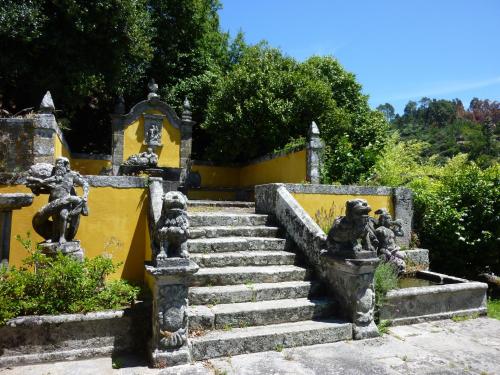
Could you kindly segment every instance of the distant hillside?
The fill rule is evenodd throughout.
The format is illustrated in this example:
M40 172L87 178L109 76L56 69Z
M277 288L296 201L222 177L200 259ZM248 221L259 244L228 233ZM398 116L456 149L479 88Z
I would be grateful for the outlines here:
M403 115L394 114L394 108L388 102L376 108L383 113L394 129L399 131L403 140L416 140L428 142L429 147L426 151L426 156L436 155L440 159L444 160L459 153L468 153L470 158L482 166L487 166L499 160L500 146L500 101L482 100L475 98L471 101L467 111L459 99L450 100L438 99L430 99L424 97L419 102L409 101L405 107Z

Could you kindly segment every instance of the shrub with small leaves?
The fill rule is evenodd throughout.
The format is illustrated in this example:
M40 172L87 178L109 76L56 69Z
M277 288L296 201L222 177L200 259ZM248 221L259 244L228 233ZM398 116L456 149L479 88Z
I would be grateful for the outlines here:
M114 264L111 259L101 256L90 259L86 258L83 262L58 253L54 258L43 254L38 250L31 250L31 239L19 239L29 252L29 256L24 259L21 267L0 268L0 324L4 324L8 320L17 316L68 313L80 313L110 309L116 309L126 307L134 301L140 289L129 284L124 280L106 281L107 276L115 271L120 264Z

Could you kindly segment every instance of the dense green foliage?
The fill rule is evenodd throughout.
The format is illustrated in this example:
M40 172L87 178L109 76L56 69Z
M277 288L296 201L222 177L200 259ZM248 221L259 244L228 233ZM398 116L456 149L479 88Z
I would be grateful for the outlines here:
M32 251L28 257L23 261L23 266L19 268L0 268L0 324L4 324L8 320L17 316L68 313L78 313L127 307L136 298L139 292L139 288L131 286L125 280L119 280L106 282L106 277L115 271L117 266L108 258L100 256L80 262L70 257L59 254L54 258L45 256L38 251ZM23 241L27 248L31 248L30 240Z
M353 74L346 72L334 58L315 56L301 63L264 44L242 49L238 61L222 79L218 80L216 88L208 103L207 116L203 126L210 136L211 142L207 150L207 157L217 161L244 161L278 149L297 138L306 136L311 121L316 121L326 145L323 177L325 182L336 181L347 183L356 181L360 174L367 171L373 163L379 150L383 147L387 125L380 113L369 110L366 97L361 92L361 86L357 83Z
M460 154L449 160L443 165L437 162L437 158L426 158L421 155L426 145L420 142L409 142L399 141L397 137L393 137L373 168L370 178L363 179L363 183L394 186L407 186L413 190L415 207L414 227L418 233L422 246L430 249L431 264L434 270L460 276L476 278L479 273L488 271L500 274L500 249L498 245L500 234L500 199L500 166L496 164L482 170L476 163L468 161L466 154Z
M488 315L488 317L500 320L500 300L498 299L489 299L487 303Z
M500 121L500 102L473 98L467 111L462 103L459 99L451 100L422 98L418 103L411 101L406 105L403 116L394 116L392 122L394 129L398 130L403 140L415 140L427 142L430 146L425 149L425 156L436 155L441 162L460 153L468 153L470 158L483 166L488 166L497 161L500 154L500 146L498 140L500 136L499 130L496 126ZM376 108L386 115L391 110L386 107L391 105L387 103Z
M398 276L396 267L391 263L385 262L381 262L377 267L375 271L374 278L375 300L377 310L383 305L385 297L388 291L393 289L397 289L398 285Z
M223 66L228 64L230 59L227 49L227 35L219 31L217 11L219 7L217 0L94 0L84 1L62 0L57 2L45 0L17 1L5 0L0 8L0 50L9 52L0 54L0 107L14 113L25 107L32 107L38 104L46 90L51 90L58 112L58 118L73 129L67 135L74 150L79 151L109 152L110 140L110 122L108 114L112 112L117 95L123 95L127 103L132 104L145 97L146 81L153 76L162 86L177 92L181 80L203 81L203 75L213 66Z

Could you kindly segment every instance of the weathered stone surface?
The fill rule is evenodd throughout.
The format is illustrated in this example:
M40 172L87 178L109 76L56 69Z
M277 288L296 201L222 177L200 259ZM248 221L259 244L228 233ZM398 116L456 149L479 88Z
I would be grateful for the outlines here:
M205 335L198 337L192 339L192 355L194 360L202 360L224 356L233 356L238 354L260 352L268 350L276 350L277 346L283 348L318 344L350 339L352 336L352 329L351 324L340 321L331 320L333 321L306 321L294 323L289 323L243 328L238 328L227 331L214 331Z
M202 200L190 200L188 204L189 207L234 207L251 208L255 208L255 202L237 201L222 201Z
M33 201L34 195L30 194L20 193L9 193L5 194L0 194L0 211L9 211L22 208L31 205Z
M299 280L305 280L309 277L307 269L294 266L288 266L247 267L233 267L211 268L202 268L192 277L191 286L216 285L229 285L249 283L264 283L279 282Z
M280 251L285 249L285 240L277 238L238 237L223 237L225 238L194 239L188 240L188 246L190 253L232 252L250 250L263 250Z
M405 260L410 271L411 270L428 270L430 265L429 256L429 250L425 249L412 249L408 250L402 250L401 253L405 256Z
M204 212L200 213L189 213L188 215L191 227L220 226L262 226L270 223L270 219L268 215L250 214L243 213L241 214L237 213L217 212Z
M253 302L266 300L289 299L312 297L316 294L319 284L309 281L288 281L290 282L270 283L263 283L240 285L193 287L189 288L189 300L192 305L210 304L212 305L228 303Z
M138 307L133 310L106 311L83 314L28 316L16 318L7 322L6 326L0 328L0 367L7 366L58 360L67 360L79 358L91 358L97 355L106 355L116 352L130 351L145 345L146 338L144 334L147 330L147 315L145 309Z
M30 188L35 195L44 194L49 194L48 203L38 210L34 216L32 222L34 230L48 242L61 244L73 240L77 232L80 220L80 215L88 216L88 209L87 202L89 191L89 186L86 180L78 173L71 170L69 160L64 157L57 157L53 168L50 164L42 163L33 165L28 172L26 186ZM75 190L76 185L82 187L83 193L82 197L77 196ZM71 248L70 252L76 252Z
M201 328L206 330L215 329L227 329L239 327L268 325L281 323L301 321L330 316L333 309L333 305L332 301L324 299L312 300L305 298L299 299L284 299L265 301L223 304L219 304L209 308L214 317L213 325L202 326L202 319L209 324L212 323L205 319L206 313L201 314L201 319L198 319L197 314L200 308L196 307L189 311L190 321L197 321Z
M487 284L478 282L469 282L465 280L425 271L417 273L417 275L427 275L431 277L443 278L446 284L442 285L436 285L425 287L417 287L394 290L389 291L386 296L386 301L380 310L380 318L391 320L395 325L404 324L410 324L423 321L442 319L457 315L472 315L476 314L483 315L486 313L486 298Z
M47 91L42 100L40 106L40 111L43 113L53 113L55 110L54 102L53 101L50 91Z
M234 237L276 237L280 228L267 226L208 226L206 227L197 227L190 230L189 235L189 239L204 238Z
M290 265L294 264L296 255L292 253L283 251L241 251L239 252L213 253L207 254L192 254L190 258L201 267L217 267L240 266L253 266L276 265Z

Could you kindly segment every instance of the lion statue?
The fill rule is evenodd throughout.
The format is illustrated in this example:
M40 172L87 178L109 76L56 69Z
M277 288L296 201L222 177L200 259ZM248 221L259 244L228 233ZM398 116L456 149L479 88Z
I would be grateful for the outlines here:
M338 217L335 221L327 236L327 244L330 254L336 256L357 258L360 252L365 251L373 252L377 249L378 241L375 233L373 220L367 214L372 210L365 199L354 199L346 202L346 215Z
M189 258L187 243L189 233L189 224L186 210L188 201L185 195L177 191L171 191L164 194L162 208L162 212L156 228L157 243L159 244L159 251L156 258L158 259L174 257Z

